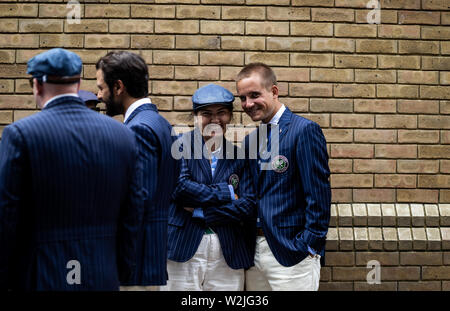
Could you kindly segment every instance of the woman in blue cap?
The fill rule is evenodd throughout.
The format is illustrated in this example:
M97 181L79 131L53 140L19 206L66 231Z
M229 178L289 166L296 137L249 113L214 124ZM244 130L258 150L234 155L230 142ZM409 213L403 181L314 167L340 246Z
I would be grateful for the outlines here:
M255 246L251 234L255 228L255 196L249 176L248 165L239 152L240 150L225 138L226 127L231 122L234 97L232 93L219 85L209 84L197 90L192 97L195 126L194 130L181 136L183 156L181 160L181 173L173 197L175 202L169 211L168 264L168 290L214 290L233 291L244 290L244 270L252 266Z

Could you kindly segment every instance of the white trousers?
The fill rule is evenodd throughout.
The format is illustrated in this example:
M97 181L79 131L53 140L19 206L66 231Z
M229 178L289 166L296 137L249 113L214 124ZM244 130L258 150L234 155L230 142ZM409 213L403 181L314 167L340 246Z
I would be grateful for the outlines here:
M161 286L160 290L179 291L242 291L244 286L244 280L245 274L244 269L240 269L236 270L229 267L225 261L217 234L204 234L200 244L194 256L189 260L182 263L168 260L167 266L169 278L166 286Z
M245 284L246 290L251 291L317 291L319 286L320 274L320 255L312 257L309 255L303 260L294 266L286 267L278 263L270 249L265 237L257 236L256 250L255 255L255 265L246 271L246 280Z

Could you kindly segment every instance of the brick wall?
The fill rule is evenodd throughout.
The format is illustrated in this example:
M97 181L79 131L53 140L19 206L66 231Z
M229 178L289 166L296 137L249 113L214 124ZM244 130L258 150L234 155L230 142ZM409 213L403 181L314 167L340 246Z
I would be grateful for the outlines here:
M403 290L410 288L449 289L448 223L416 226L394 208L395 223L370 223L384 214L371 216L369 211L388 206L401 206L412 215L415 206L436 206L438 219L445 216L450 194L450 0L381 0L381 25L367 23L369 0L103 0L81 1L81 24L71 24L65 19L68 12L66 0L22 1L0 0L0 132L8 124L36 112L26 73L26 63L29 58L44 50L55 47L64 47L80 54L84 63L82 88L95 92L95 61L113 48L139 52L149 64L151 97L165 117L174 125L193 124L189 114L191 106L190 97L197 88L211 82L216 82L235 92L234 78L244 64L261 60L273 66L278 77L282 101L293 111L320 124L327 139L330 161L332 192L337 216L343 223L332 221L329 238L327 267L322 270L322 289L367 289L365 259L373 255L390 268L383 269L388 276L379 288ZM238 99L235 106L234 123L248 125L252 122L242 111ZM400 248L406 229L419 240L409 248ZM367 247L358 248L363 230L368 234ZM367 222L358 219L362 204L367 214ZM416 250L415 246L425 233L425 247ZM439 234L440 248L434 248ZM427 232L436 234L428 241Z

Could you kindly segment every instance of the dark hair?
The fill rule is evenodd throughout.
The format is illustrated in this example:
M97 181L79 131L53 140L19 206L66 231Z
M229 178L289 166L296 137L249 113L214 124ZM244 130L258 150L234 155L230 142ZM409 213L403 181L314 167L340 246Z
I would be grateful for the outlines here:
M254 62L256 63L251 63L245 66L238 74L236 79L236 83L242 80L242 79L250 77L253 73L257 73L261 76L263 85L267 90L271 89L272 85L277 85L277 81L276 76L274 72L271 67L263 63L259 62Z
M105 82L111 91L112 91L114 84L117 80L121 80L126 88L128 94L134 98L148 97L148 81L149 79L148 68L142 57L134 53L123 51L112 51L107 54L96 63L96 70L102 69Z

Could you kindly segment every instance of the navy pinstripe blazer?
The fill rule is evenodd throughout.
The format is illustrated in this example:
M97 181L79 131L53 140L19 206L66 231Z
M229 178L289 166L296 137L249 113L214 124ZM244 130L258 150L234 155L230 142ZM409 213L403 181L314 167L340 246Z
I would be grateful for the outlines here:
M285 266L292 266L304 259L308 254L307 245L315 250L323 257L330 216L331 194L329 179L328 157L325 138L320 128L316 123L294 114L287 107L279 121L279 154L287 159L288 165L287 170L261 170L256 160L252 161L253 180L258 196L258 216L262 224L262 228L270 248L278 262ZM255 130L245 138L245 147L248 154L250 135L258 135Z
M178 162L171 156L171 147L175 138L171 136L173 127L158 112L155 104L143 104L133 111L124 124L135 133L136 138L139 149L139 161L143 169L142 179L140 183L145 193L143 222L138 237L138 244L137 267L135 279L122 285L165 285L167 281L167 240L168 212L172 193L175 187L179 172Z
M125 279L130 276L135 264L135 243L141 208L130 204L131 193L137 194L138 190L132 182L137 156L135 141L132 132L115 120L92 111L77 97L64 96L49 103L41 112L5 127L0 147L0 289L35 290L118 290L120 272ZM76 272L76 265L67 264L73 260L79 261L80 283L71 285L66 281L71 272Z
M193 257L198 248L206 228L210 227L217 233L225 260L232 269L250 268L253 264L255 244L254 234L256 218L255 201L255 195L251 181L249 177L250 168L246 160L237 158L238 148L224 139L223 149L223 158L218 160L213 178L210 163L202 154L202 159L182 159L181 171L177 186L173 195L176 203L171 205L169 216L169 250L168 257L173 261L184 262ZM240 179L235 191L239 199L232 201L228 184L231 184L230 177L234 174ZM198 129L185 134L190 136L192 155L194 155L194 140L200 141L199 146L205 144ZM183 207L203 207L205 219L193 218L191 212L186 211ZM233 153L234 159L230 156L226 157L226 153Z

